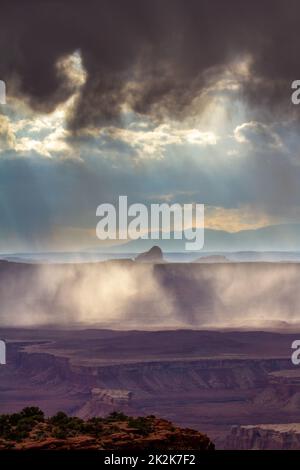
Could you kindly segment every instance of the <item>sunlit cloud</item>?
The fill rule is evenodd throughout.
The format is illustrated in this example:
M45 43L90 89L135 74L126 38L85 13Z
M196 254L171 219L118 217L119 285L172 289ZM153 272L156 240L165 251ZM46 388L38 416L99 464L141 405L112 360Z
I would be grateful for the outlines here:
M236 127L234 131L234 135L237 142L244 144L246 143L251 144L269 147L274 149L282 147L282 143L280 138L272 128L271 126L255 121L246 122Z
M254 207L245 206L238 208L229 208L206 206L205 213L205 227L208 228L218 230L224 230L230 232L237 232L241 230L246 230L251 229L253 230L275 224L282 223L282 218L273 215L271 216Z

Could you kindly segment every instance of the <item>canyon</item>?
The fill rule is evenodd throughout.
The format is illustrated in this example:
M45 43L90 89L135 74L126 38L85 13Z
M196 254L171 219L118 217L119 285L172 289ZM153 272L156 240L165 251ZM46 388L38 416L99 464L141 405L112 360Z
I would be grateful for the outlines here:
M292 333L263 332L174 330L164 331L121 331L90 329L81 330L4 328L0 335L6 339L7 349L7 364L0 367L0 413L17 411L26 406L40 406L48 416L60 410L85 419L95 416L103 416L115 410L123 411L134 416L153 414L169 420L180 426L186 426L206 433L219 448L228 448L229 444L236 447L241 434L232 439L232 426L250 426L254 427L262 423L281 424L300 422L300 370L290 361L290 346L296 335Z

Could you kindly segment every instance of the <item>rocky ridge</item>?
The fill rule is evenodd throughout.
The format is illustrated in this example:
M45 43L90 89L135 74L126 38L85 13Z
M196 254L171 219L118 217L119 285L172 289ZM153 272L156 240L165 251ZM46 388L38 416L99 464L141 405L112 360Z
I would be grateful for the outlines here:
M17 450L112 450L138 450L214 450L214 445L206 435L192 429L174 426L171 422L151 415L146 417L130 417L121 412L113 412L104 418L92 418L85 421L77 417L71 417L61 411L49 418L45 418L43 413L38 407L28 407L17 413L0 415L0 450L12 449Z

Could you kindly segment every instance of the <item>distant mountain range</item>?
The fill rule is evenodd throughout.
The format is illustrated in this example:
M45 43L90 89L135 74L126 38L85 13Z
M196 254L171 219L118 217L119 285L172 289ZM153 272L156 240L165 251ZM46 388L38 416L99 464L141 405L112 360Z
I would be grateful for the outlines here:
M219 262L230 261L234 262L253 261L262 261L279 262L283 261L300 262L300 224L280 224L252 230L244 230L232 233L221 230L205 229L204 238L204 248L200 251L187 251L185 247L186 239L178 240L173 238L169 240L139 239L120 244L116 244L112 246L94 245L76 252L68 251L31 252L27 251L15 253L8 253L0 255L1 259L17 262L39 263L44 262L89 262L104 261L108 259L117 259L128 258L135 259L138 254L147 252L155 246L161 250L165 261L178 262L201 261L202 257L210 257L206 262Z
M231 233L223 230L205 229L204 238L204 246L201 252L214 252L267 251L300 251L300 224L283 224L279 225L274 225L252 230L243 230ZM88 251L97 251L115 253L139 253L147 251L154 245L159 246L164 253L178 253L186 251L185 246L186 240L172 240L165 240L139 239L131 241L121 245L117 245L105 248L95 247Z

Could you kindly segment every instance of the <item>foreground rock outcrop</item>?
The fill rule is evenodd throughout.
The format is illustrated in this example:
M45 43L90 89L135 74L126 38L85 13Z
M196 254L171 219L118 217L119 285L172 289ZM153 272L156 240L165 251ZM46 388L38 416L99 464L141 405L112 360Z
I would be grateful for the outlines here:
M208 450L214 450L214 445L207 436L197 431L187 428L180 428L175 426L169 421L152 416L142 417L131 417L119 412L114 412L104 418L95 417L85 421L77 417L70 417L61 411L50 418L45 418L43 413L38 407L26 407L19 413L0 415L0 450L10 449L21 450L74 450L78 449L97 450Z

